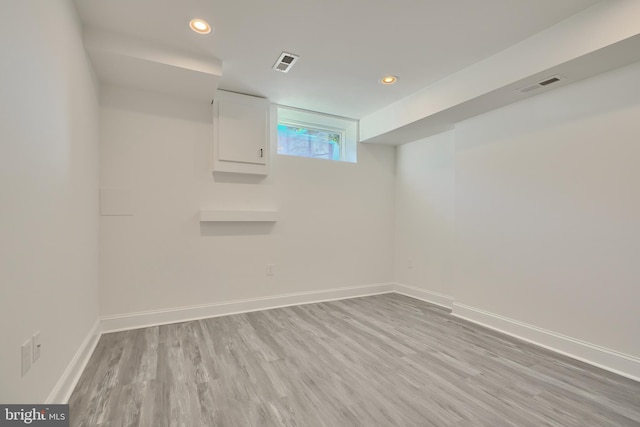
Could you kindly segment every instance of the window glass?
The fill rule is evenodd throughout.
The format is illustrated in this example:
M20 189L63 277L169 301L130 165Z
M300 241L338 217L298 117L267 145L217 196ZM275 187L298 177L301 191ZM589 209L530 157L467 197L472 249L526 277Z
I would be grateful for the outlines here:
M358 123L356 120L287 107L277 106L277 154L284 155L349 162L356 163Z
M296 156L318 158L333 160L342 160L342 153L343 137L342 132L301 126L290 125L278 123L278 154L292 155Z

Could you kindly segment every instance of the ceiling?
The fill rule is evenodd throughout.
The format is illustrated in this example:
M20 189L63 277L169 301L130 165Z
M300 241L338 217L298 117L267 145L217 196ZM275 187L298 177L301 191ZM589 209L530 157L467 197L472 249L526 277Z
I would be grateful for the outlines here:
M201 57L214 57L222 60L223 70L220 89L267 97L271 102L359 119L431 84L440 79L504 49L594 4L597 0L399 0L249 0L245 1L195 0L76 0L75 4L85 29L99 29L144 40ZM283 50L301 56L288 74L276 72L270 68ZM205 36L192 33L187 23L195 17L206 19L216 30ZM384 86L377 81L386 74L398 75L399 81L394 86Z

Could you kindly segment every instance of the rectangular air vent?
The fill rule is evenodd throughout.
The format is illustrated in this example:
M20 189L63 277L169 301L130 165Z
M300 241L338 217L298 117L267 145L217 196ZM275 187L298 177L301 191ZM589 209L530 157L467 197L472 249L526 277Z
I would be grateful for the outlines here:
M539 89L546 87L566 79L565 77L559 75L555 75L546 78L536 83L518 89L518 91L522 93L527 93Z
M542 86L546 86L550 84L556 83L557 82L561 80L557 77L553 77L548 79L538 83L538 84Z
M282 53L273 65L273 69L277 71L286 73L290 71L291 68L300 57L297 55L285 52Z

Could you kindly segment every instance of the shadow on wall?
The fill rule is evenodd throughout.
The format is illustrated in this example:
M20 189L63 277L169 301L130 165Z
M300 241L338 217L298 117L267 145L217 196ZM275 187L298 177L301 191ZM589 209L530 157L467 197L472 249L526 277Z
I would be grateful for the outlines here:
M271 222L267 223L255 222L200 222L200 236L243 236L266 235L272 234L275 224Z
M213 176L214 182L218 183L241 184L259 184L264 181L268 177L265 175L256 175L235 173L221 172L213 172Z
M206 102L200 102L163 94L135 89L124 88L106 85L101 89L100 98L101 107L113 108L156 116L179 119L204 123L213 123L211 108L210 104Z

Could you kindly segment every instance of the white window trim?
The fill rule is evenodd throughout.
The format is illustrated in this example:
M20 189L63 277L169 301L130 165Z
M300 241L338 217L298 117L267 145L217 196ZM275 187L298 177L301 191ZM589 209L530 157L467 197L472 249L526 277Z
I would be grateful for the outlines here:
M353 119L307 110L281 105L275 104L275 134L277 142L277 125L280 124L291 126L304 127L319 130L326 130L341 134L341 160L331 160L350 163L357 163L358 121ZM296 157L309 158L311 157L298 156Z

